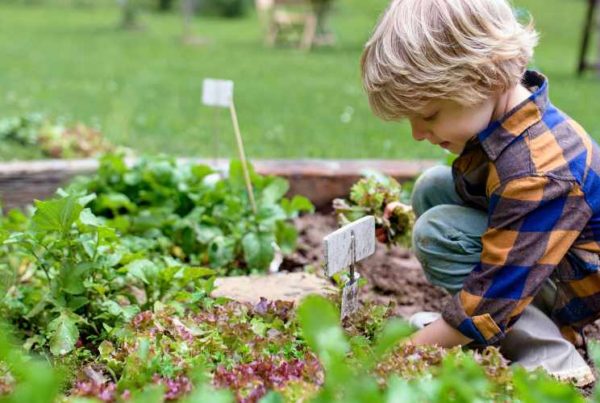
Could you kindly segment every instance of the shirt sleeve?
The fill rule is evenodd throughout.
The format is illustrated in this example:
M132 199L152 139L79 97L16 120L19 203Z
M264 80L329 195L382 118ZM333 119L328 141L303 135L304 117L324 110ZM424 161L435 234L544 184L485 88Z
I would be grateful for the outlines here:
M443 313L444 319L466 336L483 345L494 344L502 339L540 289L543 283L551 274L580 234L590 218L592 213L578 184L574 182L539 176L528 176L511 180L498 186L490 196L488 228L482 237L482 252L480 260L463 284L462 290L455 295Z

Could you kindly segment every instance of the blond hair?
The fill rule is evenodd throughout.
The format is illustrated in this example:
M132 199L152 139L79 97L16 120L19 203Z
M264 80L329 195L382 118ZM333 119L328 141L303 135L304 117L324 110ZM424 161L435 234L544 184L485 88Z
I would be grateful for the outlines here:
M519 82L533 53L538 37L531 22L525 26L518 22L506 0L394 0L380 19L372 36L366 45L361 59L363 84L368 95L371 107L376 115L387 120L394 120L421 113L425 104L434 99L452 100L464 105L475 105L498 91L507 90Z

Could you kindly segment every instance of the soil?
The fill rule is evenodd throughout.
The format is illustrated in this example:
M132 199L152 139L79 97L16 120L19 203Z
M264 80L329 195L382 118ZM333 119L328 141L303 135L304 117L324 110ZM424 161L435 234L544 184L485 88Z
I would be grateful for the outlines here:
M419 262L409 250L399 247L387 248L384 244L377 243L376 253L358 264L357 269L363 278L367 279L367 284L360 289L359 297L362 303L374 302L384 304L393 303L393 314L406 318L418 311L440 311L450 298L449 294L443 290L429 284L424 275ZM314 214L301 217L295 221L300 234L297 252L284 262L284 269L310 264L316 266L317 271L321 271L323 255L323 237L338 228L335 218L332 214Z
M391 302L395 305L393 311L395 315L407 318L414 313L420 311L441 311L450 298L449 294L444 290L429 284L423 273L420 263L409 250L398 247L388 248L378 242L376 254L358 264L358 271L368 281L367 285L361 288L359 296L362 303L373 302L387 304ZM296 225L300 233L300 238L298 244L298 251L283 262L283 270L299 267L309 264L315 265L317 272L322 273L322 258L323 254L322 241L324 236L338 228L335 218L332 214L317 213L313 215L306 215L296 219ZM600 340L600 319L594 323L587 326L584 332L587 339Z

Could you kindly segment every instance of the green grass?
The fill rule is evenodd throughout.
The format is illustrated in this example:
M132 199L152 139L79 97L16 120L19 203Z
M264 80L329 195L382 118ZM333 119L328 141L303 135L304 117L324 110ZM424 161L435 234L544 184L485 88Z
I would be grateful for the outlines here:
M107 6L70 8L65 6L0 4L0 117L41 110L53 116L65 116L100 126L111 141L150 153L164 152L184 156L214 156L218 136L219 156L235 156L233 133L227 111L207 109L200 104L201 81L205 77L228 78L236 81L236 103L248 153L251 158L439 158L443 152L425 143L412 141L408 125L382 122L371 115L360 85L358 62L362 47L387 0L339 0L332 24L340 41L334 49L320 49L307 54L294 49L270 49L263 47L260 26L255 15L239 20L200 18L195 21L195 32L211 41L204 47L185 46L180 43L181 24L179 15L143 14L144 30L132 32L116 30L119 12L113 1ZM595 138L600 138L600 118L597 113L599 107L600 79L591 75L579 80L574 75L585 2L578 0L518 0L516 5L526 7L533 15L543 36L535 58L535 65L550 77L552 102L581 122ZM0 159L35 157L35 153L1 144Z

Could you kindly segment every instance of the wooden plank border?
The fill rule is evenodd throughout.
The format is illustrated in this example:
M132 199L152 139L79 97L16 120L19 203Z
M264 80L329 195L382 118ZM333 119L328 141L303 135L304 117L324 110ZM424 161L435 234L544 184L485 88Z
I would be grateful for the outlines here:
M346 196L351 185L359 179L366 170L375 170L394 177L401 182L415 178L424 170L441 162L433 160L334 160L307 159L303 160L255 160L251 162L259 174L282 176L291 182L289 195L301 194L307 196L319 210L327 210L333 198ZM93 158L83 160L55 160L21 161L0 163L0 199L5 209L24 206L36 199L43 199L51 196L59 187L63 186L76 176L90 174L98 170L98 161ZM223 171L227 171L228 159L179 159L178 161L206 164ZM128 160L129 165L135 160Z

